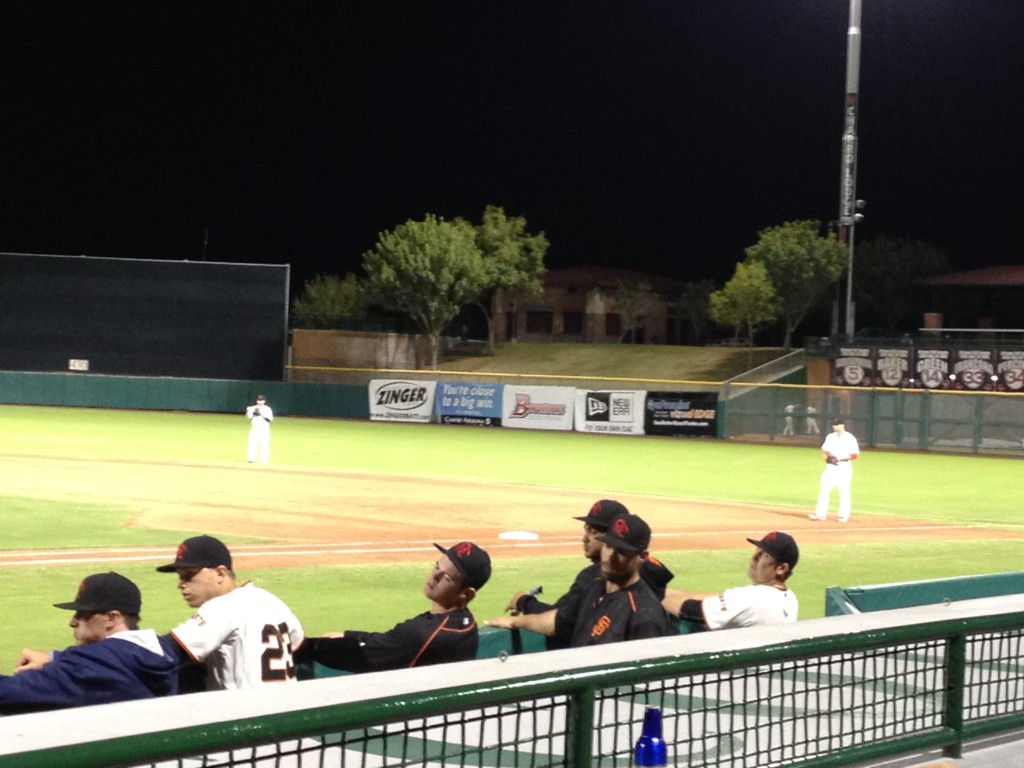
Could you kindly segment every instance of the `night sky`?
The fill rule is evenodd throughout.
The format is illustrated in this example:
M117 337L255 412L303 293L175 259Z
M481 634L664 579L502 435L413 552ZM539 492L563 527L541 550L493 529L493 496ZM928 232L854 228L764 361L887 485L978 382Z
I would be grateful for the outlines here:
M788 220L837 218L849 0L672 0L448 2L121 2L58 3L41 0L0 7L2 146L0 150L0 251L173 259L204 257L217 261L292 264L294 289L316 273L356 271L379 232L427 213L478 220L486 204L500 205L549 237L548 268L594 265L648 269L680 280L727 279L760 229ZM864 0L857 196L869 202L857 241L882 234L920 238L948 248L956 268L1023 262L1019 231L1024 213L1024 4L1019 0Z

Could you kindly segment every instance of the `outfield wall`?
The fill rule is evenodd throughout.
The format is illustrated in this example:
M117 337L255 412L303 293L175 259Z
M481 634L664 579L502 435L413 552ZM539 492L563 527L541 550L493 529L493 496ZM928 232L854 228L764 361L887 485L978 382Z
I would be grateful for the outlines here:
M346 384L294 383L153 377L135 377L52 373L25 373L0 371L0 402L8 404L231 413L243 413L246 405L254 402L257 394L264 393L278 414L285 415L365 419L369 417L365 387Z
M280 415L363 419L372 418L376 392L381 386L422 388L430 396L430 408L405 421L481 426L505 426L505 421L536 429L514 414L514 407L505 405L506 397L515 404L517 390L533 401L531 392L565 390L566 417L557 423L558 428L613 434L669 434L812 446L819 446L833 416L841 416L864 447L995 454L1024 457L1024 393L912 390L771 383L678 381L654 379L598 379L586 377L503 376L448 372L363 370L353 383L248 381L112 376L75 373L29 373L0 371L0 403L237 413L262 392ZM665 405L659 416L651 412L652 403L659 400Z

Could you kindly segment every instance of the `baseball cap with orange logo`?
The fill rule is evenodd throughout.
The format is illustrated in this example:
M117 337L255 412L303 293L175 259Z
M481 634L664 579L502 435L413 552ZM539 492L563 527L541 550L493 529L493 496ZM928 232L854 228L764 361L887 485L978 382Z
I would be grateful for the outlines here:
M607 531L595 538L600 541L618 549L628 552L641 552L648 549L651 537L651 529L642 518L629 512L618 516L612 520Z
M479 589L487 582L491 574L491 563L489 555L482 549L471 542L463 541L449 548L445 548L437 543L433 544L438 550L447 556L462 576L464 586Z

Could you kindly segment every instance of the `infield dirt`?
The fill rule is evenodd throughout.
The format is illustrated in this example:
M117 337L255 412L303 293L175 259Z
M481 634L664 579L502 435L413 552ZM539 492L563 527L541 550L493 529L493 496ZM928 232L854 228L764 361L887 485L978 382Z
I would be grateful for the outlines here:
M451 543L464 539L474 540L499 557L579 554L580 540L574 515L584 515L596 498L617 498L648 521L655 533L652 549L659 551L726 549L771 530L788 530L803 543L870 542L882 536L886 542L1024 538L1024 533L858 514L848 523L808 521L808 509L734 504L657 496L404 475L362 474L280 465L161 463L5 455L0 463L0 485L6 494L59 501L105 503L135 511L127 525L169 531L166 547L62 549L0 552L0 566L164 560L178 543L178 531L210 533L230 541L239 567L256 568L322 564L423 561L433 551L432 542ZM508 530L536 532L535 541L504 541L498 535ZM236 539L261 540L257 543L240 543Z

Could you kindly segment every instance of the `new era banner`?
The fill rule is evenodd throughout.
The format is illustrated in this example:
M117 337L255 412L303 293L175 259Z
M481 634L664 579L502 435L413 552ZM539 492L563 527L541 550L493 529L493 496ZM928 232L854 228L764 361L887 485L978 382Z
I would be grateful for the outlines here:
M433 408L435 381L386 380L371 380L368 389L370 420L397 421L416 423L430 423Z
M505 385L503 391L502 426L511 428L572 431L573 426L573 409L575 388L563 387L544 387Z
M642 391L590 391L576 390L575 427L576 431L612 434L629 434L638 435L644 433L643 407L646 393Z
M648 392L645 404L644 429L647 434L700 436L717 437L717 392Z
M481 426L501 426L502 393L503 385L499 384L456 382L442 382L437 383L435 405L439 423L446 424Z

